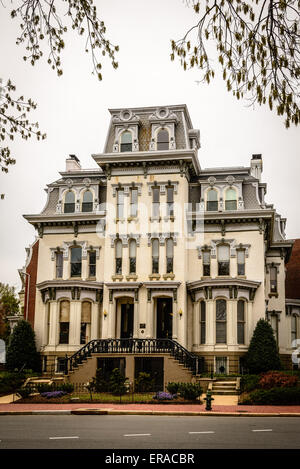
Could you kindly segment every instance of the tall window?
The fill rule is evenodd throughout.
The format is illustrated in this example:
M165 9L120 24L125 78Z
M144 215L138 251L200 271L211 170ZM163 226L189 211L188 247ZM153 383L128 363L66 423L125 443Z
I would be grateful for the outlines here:
M124 190L120 189L118 190L117 191L117 218L119 219L124 218Z
M230 259L230 253L229 246L227 245L219 245L218 248L218 275L220 276L229 275Z
M131 190L131 194L130 211L130 215L131 217L135 217L137 216L138 200L138 189L134 188L132 189Z
M132 238L129 242L129 273L131 274L135 274L136 272L136 241L133 239Z
M278 318L276 314L272 314L274 315L271 315L271 324L274 334L276 342L278 343Z
M167 187L167 216L174 216L174 187Z
M80 247L72 247L71 250L71 277L81 277L82 267L82 248Z
M238 344L245 344L245 303L243 300L239 300L237 306L237 334Z
M47 344L49 344L50 336L50 331L51 317L51 313L50 308L51 304L48 300L47 307Z
M93 210L93 195L91 191L89 190L88 190L84 192L82 204L82 212L92 212Z
M237 210L237 206L236 191L233 189L227 189L226 193L225 204L225 210Z
M61 252L56 252L56 278L62 278L63 276L63 253Z
M71 213L75 212L75 195L73 191L68 191L66 194L64 204L64 213Z
M61 301L60 303L59 330L59 344L68 344L69 342L69 332L70 310L70 302L68 301Z
M245 275L245 251L244 249L240 249L238 250L237 251L237 271L238 275Z
M152 242L152 273L156 274L159 273L159 240L157 239L153 239Z
M210 258L211 260L210 251L208 250L204 250L203 253L203 276L210 276L210 262L211 264Z
M292 315L291 318L291 345L293 346L293 340L294 342L297 338L297 317L296 315ZM295 345L294 345L295 348L297 346Z
M216 190L214 189L210 189L207 194L207 199L206 210L209 211L218 211L218 194Z
M224 345L227 341L227 335L226 331L227 327L227 319L226 304L226 300L220 299L216 301L216 343L224 343Z
M169 148L169 134L167 130L165 129L163 129L159 131L157 137L157 150L168 150Z
M270 267L270 289L271 293L277 293L277 268L275 267Z
M173 267L174 249L174 245L172 237L166 240L166 252L167 270L166 268L167 273L173 273Z
M96 275L96 251L90 251L89 254L89 277L95 277Z
M159 217L160 213L160 188L158 187L153 187L152 192L153 196L152 207L152 216L156 218Z
M121 143L120 148L121 146L121 152L127 152L132 151L132 136L131 132L127 131L125 132L123 132L121 136Z
M115 246L115 256L116 268L115 270L116 274L122 274L122 242L120 239L116 241Z
M90 340L91 328L91 302L87 301L83 301L82 303L81 316L81 327L80 340L80 344L84 344L88 342Z
M200 306L200 344L205 344L206 342L206 305L205 301L201 301Z

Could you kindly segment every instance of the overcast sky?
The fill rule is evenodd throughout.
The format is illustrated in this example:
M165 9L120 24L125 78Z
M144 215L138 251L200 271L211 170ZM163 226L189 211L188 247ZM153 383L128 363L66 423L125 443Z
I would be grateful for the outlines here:
M86 41L71 30L66 37L66 47L62 55L64 75L59 78L44 61L33 67L22 59L25 54L24 48L15 44L19 31L18 20L11 20L10 13L14 2L3 0L5 7L0 4L0 76L5 81L10 77L17 87L18 94L31 98L39 104L37 110L30 115L32 122L39 121L41 131L48 133L44 142L17 140L9 144L17 164L11 167L8 174L0 173L0 193L5 193L5 199L0 202L1 227L0 234L0 282L5 282L20 288L17 269L23 267L25 260L25 248L34 241L36 234L34 228L26 222L22 215L40 213L46 202L45 185L59 178L58 171L65 170L65 160L72 152L79 157L83 168L97 167L90 154L103 151L110 115L107 108L145 106L159 106L185 103L188 107L194 128L200 129L201 148L198 152L201 168L225 166L249 166L252 153L261 153L263 157L263 171L262 180L267 183L267 203L272 203L280 214L287 218L287 238L300 238L299 194L300 154L300 127L285 129L282 119L264 107L248 108L246 102L238 101L227 92L223 80L217 77L210 85L196 83L200 76L196 69L184 72L178 61L170 62L170 39L178 39L194 24L197 17L183 0L95 0L100 15L107 27L107 37L121 48L117 56L119 68L115 71L107 58L102 61L103 81L99 82L91 73L92 67L91 57L84 52Z

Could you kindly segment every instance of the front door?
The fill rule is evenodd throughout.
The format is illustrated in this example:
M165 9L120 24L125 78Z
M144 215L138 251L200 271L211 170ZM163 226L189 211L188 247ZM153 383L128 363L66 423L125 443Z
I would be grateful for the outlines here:
M172 298L158 298L157 301L157 338L168 338L172 339L172 305L173 301Z
M126 303L128 304L121 304L121 328L120 337L123 338L132 338L133 336L133 315L134 317L133 306L135 306L131 303Z

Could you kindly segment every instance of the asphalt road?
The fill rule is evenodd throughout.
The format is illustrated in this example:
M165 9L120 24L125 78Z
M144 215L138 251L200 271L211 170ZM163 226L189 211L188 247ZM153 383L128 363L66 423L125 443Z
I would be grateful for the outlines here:
M70 415L62 416L31 415L27 416L0 416L0 449L173 449L300 449L300 418L292 417L229 417L143 416L82 416Z

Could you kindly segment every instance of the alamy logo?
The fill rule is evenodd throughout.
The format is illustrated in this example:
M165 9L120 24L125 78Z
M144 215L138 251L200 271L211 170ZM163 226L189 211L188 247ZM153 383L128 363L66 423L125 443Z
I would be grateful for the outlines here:
M0 363L2 364L6 363L6 346L4 340L0 339Z
M292 341L292 348L296 348L295 349L292 354L292 360L293 364L297 364L299 368L300 362L300 339L296 339Z

